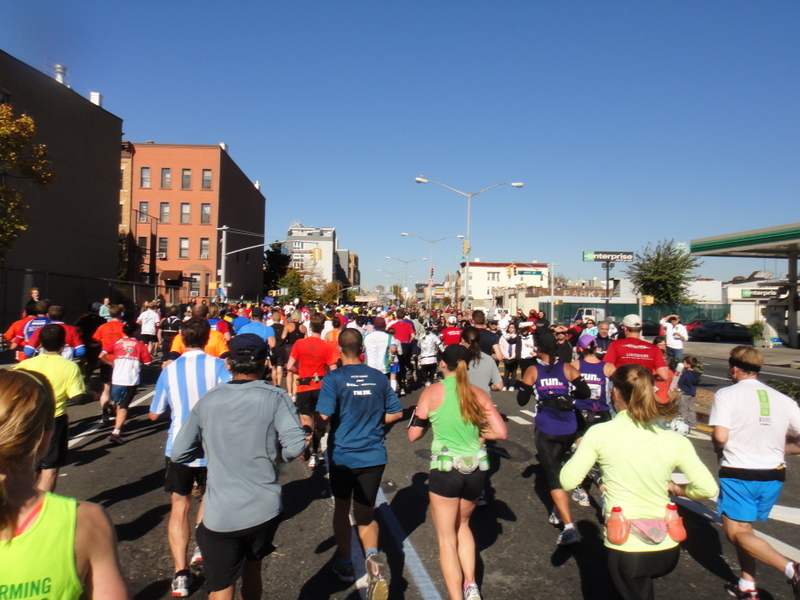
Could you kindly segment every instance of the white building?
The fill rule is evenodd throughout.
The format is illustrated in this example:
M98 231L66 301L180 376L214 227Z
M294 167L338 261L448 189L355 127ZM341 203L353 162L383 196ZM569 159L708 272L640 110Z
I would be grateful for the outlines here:
M317 273L325 282L340 281L345 287L349 285L348 271L350 267L349 250L339 248L335 228L306 227L300 221L292 223L287 232L287 246L290 252L292 260L290 267L304 273Z
M471 304L475 308L489 308L495 306L495 297L501 289L516 287L525 288L530 286L537 287L545 287L549 285L549 273L547 264L539 263L485 262L476 261L469 264L469 293L472 300ZM462 263L455 276L453 302L464 302L464 285L465 263Z

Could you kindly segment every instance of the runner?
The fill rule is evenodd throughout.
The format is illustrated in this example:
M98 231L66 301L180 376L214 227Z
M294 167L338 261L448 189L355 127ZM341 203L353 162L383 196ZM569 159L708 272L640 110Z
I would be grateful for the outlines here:
M100 344L101 349L109 347L118 340L124 337L122 317L124 310L123 305L113 305L108 307L109 315L107 322L99 326L93 335L93 339ZM113 411L111 411L110 400L112 369L110 365L101 363L100 368L100 375L103 385L103 389L100 399L100 405L102 418L105 423L111 423L114 417Z
M70 360L82 357L85 351L85 345L76 327L65 323L63 319L65 312L63 306L51 305L47 312L47 317L50 324L57 324L61 326L65 329L65 344L61 354L65 359ZM39 335L40 329L36 329L31 335L25 345L24 354L29 358L33 356L40 350Z
M141 366L149 364L153 361L146 345L134 337L139 325L126 323L123 327L124 337L102 351L99 358L104 362L112 365L111 398L111 403L115 411L115 422L113 431L108 438L109 442L119 445L124 443L120 433L127 416L129 406L135 395L140 381Z
M205 319L191 318L181 325L181 336L185 339L186 349L181 356L163 369L157 382L149 416L152 421L158 420L169 408L171 421L165 449L166 459L165 491L171 496L171 509L168 527L168 540L174 563L174 573L172 585L172 596L185 597L189 595L192 583L187 556L190 538L189 513L193 489L195 482L203 494L206 483L206 462L203 457L186 464L176 463L170 460L172 446L177 435L190 412L201 396L218 384L228 381L230 377L223 360L204 353L203 348L207 345L211 327ZM202 555L196 547L191 563L196 564L202 563ZM202 503L197 518L198 524L202 518Z
M364 345L365 363L369 366L389 376L393 356L398 354L398 345L395 339L390 334L385 331L386 327L386 320L382 317L375 317L372 323L373 330L364 337ZM397 392L396 382L391 389Z
M285 392L263 381L268 350L260 336L245 333L235 336L230 343L230 351L225 361L233 376L233 380L210 391L193 407L172 448L173 464L194 460L203 455L207 457L209 486L202 520L197 529L197 538L203 553L204 574L210 600L232 600L237 582L241 577L240 595L243 600L259 600L262 596L261 561L275 549L272 543L281 519L281 487L277 481L278 461L288 462L300 456L306 447L307 441L290 398Z
M563 523L563 529L557 540L557 545L568 545L580 543L581 539L572 522L568 495L559 482L559 474L565 458L576 439L578 425L572 398L585 399L590 398L590 389L578 371L569 363L562 363L556 359L557 343L553 335L543 331L538 337L538 362L526 370L518 386L517 402L524 407L530 400L532 393L536 392L537 407L535 421L535 444L539 460L547 481L554 506L549 517L550 523L557 526ZM571 385L574 389L570 399Z
M467 372L468 350L460 345L450 345L444 351L441 366L444 376L444 381L424 389L408 427L408 437L411 442L421 439L430 425L433 430L431 468L429 476L429 494L431 511L438 538L440 563L450 600L480 600L481 596L475 578L476 548L469 522L484 484L484 471L489 469L488 456L481 444L481 439L505 439L507 435L505 423L486 393L469 383Z
M21 369L16 371L0 370L0 484L0 588L8 598L52 598L62 600L76 600L80 597L92 600L128 600L129 596L120 566L114 527L108 515L100 505L46 493L36 486L36 466L48 444L42 442L54 433L53 415L56 409L52 390L46 378L33 372Z
M142 305L142 310L136 322L141 327L140 336L141 340L147 347L148 352L152 357L156 353L158 346L157 328L160 321L160 315L154 308L157 304L154 302L144 302Z
M311 335L307 338L300 340L295 343L285 369L297 374L297 394L296 403L301 423L308 432L312 432L314 424L314 415L323 379L327 372L335 369L338 358L338 352L328 343L321 339L321 333L324 326L324 316L316 312L310 319ZM320 437L313 433L312 440L311 454L308 461L308 467L312 469L323 460L320 450Z
M568 490L580 483L595 463L599 463L607 488L607 500L604 511L607 524L613 508L621 508L622 515L632 527L627 539L610 539L609 528L606 528L605 545L608 549L608 565L612 580L624 600L650 600L654 598L653 579L669 574L676 566L680 555L681 527L673 529L667 525L665 516L670 494L698 499L713 496L718 488L712 475L698 457L690 441L675 433L655 425L657 421L674 413L675 404L661 404L653 392L653 379L648 369L636 364L630 364L617 369L612 378L614 403L618 413L612 421L596 425L588 430L575 454L560 472L560 482ZM682 486L672 482L672 473L677 467L691 482Z
M446 347L452 344L458 344L461 340L462 330L457 326L458 320L454 314L447 317L447 324L449 325L440 332L440 336L445 347Z
M387 600L388 586L384 578L385 558L378 550L378 525L373 516L375 502L387 460L384 426L400 419L403 413L403 408L384 376L361 362L359 356L362 345L362 336L355 329L345 329L339 337L343 366L328 374L323 383L317 407L317 434L322 436L329 422L328 454L330 461L329 473L331 489L335 500L333 519L333 530L337 545L338 560L334 564L334 570L340 581L351 582L355 580L351 555L350 511L352 502L355 524L366 556L365 569L368 575L367 598L371 600Z
M38 485L39 489L46 492L53 492L56 487L59 469L65 465L68 451L69 426L67 410L67 404L70 399L81 397L85 392L84 382L78 365L61 357L65 341L65 329L58 325L46 325L41 329L40 342L44 352L25 361L16 367L40 373L48 379L54 393L55 409L55 425L47 449L39 464L41 474Z

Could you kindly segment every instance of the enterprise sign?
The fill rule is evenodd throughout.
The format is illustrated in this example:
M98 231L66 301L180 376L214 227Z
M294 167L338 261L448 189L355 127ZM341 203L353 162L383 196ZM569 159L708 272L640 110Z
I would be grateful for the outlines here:
M634 252L621 252L599 251L583 251L583 261L605 261L628 262L632 262L634 258Z

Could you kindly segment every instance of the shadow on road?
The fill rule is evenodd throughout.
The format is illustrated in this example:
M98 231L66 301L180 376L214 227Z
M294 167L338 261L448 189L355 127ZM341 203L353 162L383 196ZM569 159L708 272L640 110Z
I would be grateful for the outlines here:
M87 501L98 503L107 508L119 502L128 500L145 495L153 491L162 487L164 483L164 469L159 469L137 480L129 482L119 486L105 490L94 496L87 499Z
M119 542L128 541L134 541L141 538L154 529L162 524L164 516L170 513L171 507L168 503L153 508L140 515L135 519L127 523L120 523L115 526Z

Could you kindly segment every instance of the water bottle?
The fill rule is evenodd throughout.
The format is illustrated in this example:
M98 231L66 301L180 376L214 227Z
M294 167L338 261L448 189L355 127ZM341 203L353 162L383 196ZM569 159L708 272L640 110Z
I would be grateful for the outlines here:
M449 472L453 467L453 457L449 452L447 446L442 446L442 447L438 456L438 466L440 471L445 472Z
M485 446L481 446L480 450L478 452L479 470L484 471L488 471L490 467L489 459L487 450Z
M615 545L622 545L627 541L630 531L630 524L625 517L620 506L614 506L606 522L606 534L609 541Z
M687 536L682 517L680 517L675 503L670 503L666 505L665 520L668 533L671 539L676 542L680 542L685 540Z

